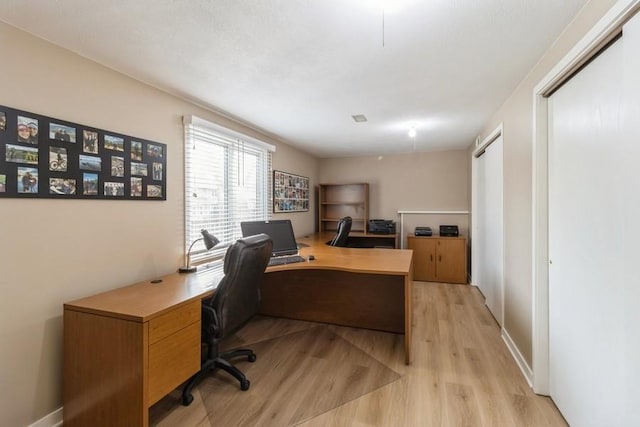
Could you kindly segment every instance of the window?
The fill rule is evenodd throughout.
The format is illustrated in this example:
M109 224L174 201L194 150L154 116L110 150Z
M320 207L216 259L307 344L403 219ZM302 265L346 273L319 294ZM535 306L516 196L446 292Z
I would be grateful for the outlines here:
M191 263L216 260L223 256L228 246L241 237L240 221L267 220L271 211L271 157L275 147L255 139L193 116L184 116L185 134L185 254L192 242L201 237L200 230L206 229L221 241L212 251L207 252L202 241L195 244L191 253Z

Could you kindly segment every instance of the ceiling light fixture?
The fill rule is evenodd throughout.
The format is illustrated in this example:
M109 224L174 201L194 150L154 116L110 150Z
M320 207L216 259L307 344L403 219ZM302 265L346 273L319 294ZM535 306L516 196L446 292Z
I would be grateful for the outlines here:
M369 121L368 120L365 115L361 114L357 114L359 115L352 115L353 120L358 123L365 122Z
M413 150L415 153L416 149L416 138L417 132L415 126L412 125L409 129L408 134L413 143Z

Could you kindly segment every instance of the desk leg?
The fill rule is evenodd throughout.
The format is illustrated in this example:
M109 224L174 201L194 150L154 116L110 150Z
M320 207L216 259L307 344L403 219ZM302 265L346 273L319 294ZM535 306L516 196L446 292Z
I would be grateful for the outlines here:
M412 279L411 274L405 276L404 280L405 308L405 320L404 332L405 354L405 364L410 366L411 362L411 351L412 329Z

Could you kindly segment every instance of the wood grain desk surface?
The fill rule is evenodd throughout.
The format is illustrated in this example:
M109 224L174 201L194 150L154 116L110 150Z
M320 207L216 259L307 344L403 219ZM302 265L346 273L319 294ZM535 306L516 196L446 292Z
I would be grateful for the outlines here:
M300 255L304 257L314 254L315 260L298 263L269 267L267 271L279 271L293 269L322 269L339 270L372 274L405 275L410 274L413 251L408 249L346 248L329 246L325 243L331 240L333 233L324 232L297 238L298 243L303 243L310 246L300 248ZM350 235L365 235L362 233L350 233ZM366 236L379 237L381 235L370 235Z
M148 280L63 304L66 309L98 314L141 322L145 322L162 314L173 307L204 297L213 293L222 276L221 272L216 272L212 269L205 269L195 273L187 274L174 273L158 278L163 281L155 284ZM325 244L333 237L333 233L317 233L307 237L297 238L298 242L309 246L300 248L300 256L314 255L316 260L269 267L266 272L302 269L338 270L369 274L410 275L412 259L412 250L346 248L332 247Z
M152 279L73 301L64 304L65 309L98 314L141 322L145 322L175 307L204 297L213 293L222 276L221 272L216 272L212 269L207 269L194 273L174 273L158 278L163 281L159 283L152 283Z

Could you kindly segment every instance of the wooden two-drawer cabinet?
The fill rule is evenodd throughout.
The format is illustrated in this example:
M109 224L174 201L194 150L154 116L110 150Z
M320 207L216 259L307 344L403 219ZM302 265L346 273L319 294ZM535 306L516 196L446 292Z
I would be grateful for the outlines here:
M201 345L201 291L195 285L197 275L186 277L176 274L165 277L159 284L144 282L64 304L64 346L63 417L65 426L115 426L148 427L149 408L199 370Z
M463 237L437 237L415 236L411 234L408 237L408 248L414 250L414 280L453 283L467 283L467 258L466 239Z

